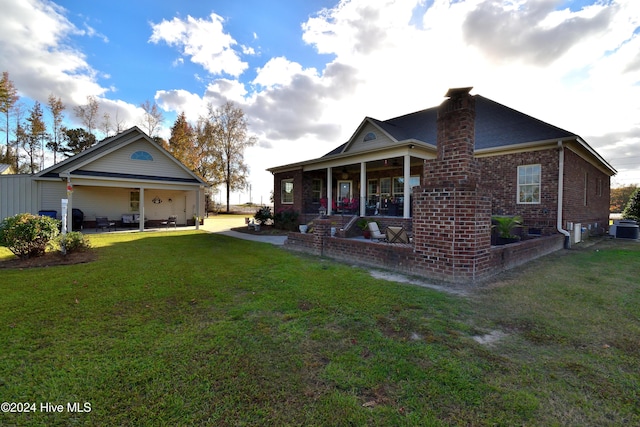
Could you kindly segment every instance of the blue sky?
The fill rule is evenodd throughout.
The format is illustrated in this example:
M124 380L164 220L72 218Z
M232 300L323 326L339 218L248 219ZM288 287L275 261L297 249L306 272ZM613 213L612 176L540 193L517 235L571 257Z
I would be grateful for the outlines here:
M266 168L320 156L347 140L366 115L382 120L438 105L449 87L474 86L472 91L582 136L620 172L613 180L614 186L640 182L640 3L636 0L454 0L286 0L267 2L255 0L178 1L146 0L99 2L90 1L0 0L4 23L0 28L0 69L8 71L28 109L35 99L45 104L49 93L61 97L66 106L66 125L78 126L72 107L85 102L88 95L99 97L101 109L129 126L139 125L142 111L138 106L147 100L158 103L167 119L159 134L167 139L176 114L182 111L194 122L210 102L215 107L230 99L244 109L259 144L247 151L253 202L267 201L273 182ZM249 193L233 194L231 202L248 201Z

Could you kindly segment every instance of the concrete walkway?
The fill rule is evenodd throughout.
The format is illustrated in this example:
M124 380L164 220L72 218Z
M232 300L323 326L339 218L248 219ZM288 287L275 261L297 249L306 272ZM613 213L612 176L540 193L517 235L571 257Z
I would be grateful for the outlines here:
M270 235L257 235L239 232L231 230L233 228L245 226L245 217L236 215L217 215L204 219L204 225L200 227L200 229L208 232L220 234L236 238L253 241L273 244L274 245L283 245L288 236Z

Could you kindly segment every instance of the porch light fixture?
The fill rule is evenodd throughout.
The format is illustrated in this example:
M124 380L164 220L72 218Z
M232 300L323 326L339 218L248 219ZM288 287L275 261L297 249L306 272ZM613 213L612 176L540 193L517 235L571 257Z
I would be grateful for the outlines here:
M347 171L346 167L344 167L341 174L341 178L344 180L348 179L349 177L348 171Z
M158 204L162 203L162 199L161 199L157 196L153 198L152 201L154 204Z

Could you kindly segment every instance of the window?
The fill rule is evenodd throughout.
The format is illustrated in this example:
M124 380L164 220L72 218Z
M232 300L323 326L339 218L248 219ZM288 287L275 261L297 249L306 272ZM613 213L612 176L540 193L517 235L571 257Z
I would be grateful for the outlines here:
M541 165L537 164L538 165L526 165L518 167L518 179L517 183L518 199L519 204L540 204L541 176Z
M283 179L281 182L281 203L286 204L294 204L294 195L293 191L294 187L293 179Z
M393 177L393 192L394 196L404 196L404 177ZM420 185L420 176L410 176L409 184L410 188Z
M316 203L320 202L322 191L322 180L320 179L313 179L312 182L311 188L312 198L312 202Z
M140 192L138 191L131 191L130 194L130 211L134 212L138 212L139 211L140 201Z
M366 134L363 139L364 142L375 140L378 138L374 132L370 132Z
M391 192L391 179L389 178L381 178L380 181L380 196L382 197L386 197L390 196Z
M148 152L144 151L137 151L133 153L130 155L131 160L153 161L153 157Z
M338 200L341 201L345 199L350 199L351 195L352 181L348 180L350 181L344 180L345 181L340 180L342 181L338 181Z

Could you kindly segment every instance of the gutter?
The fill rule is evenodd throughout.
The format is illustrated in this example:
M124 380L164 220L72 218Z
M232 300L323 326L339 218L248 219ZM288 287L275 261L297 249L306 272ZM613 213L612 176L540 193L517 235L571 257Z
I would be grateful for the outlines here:
M560 139L557 144L559 149L559 157L558 180L558 190L557 213L557 231L564 235L565 239L564 248L569 250L571 247L571 242L570 233L566 230L562 228L563 200L563 186L564 164L564 152L563 143Z

